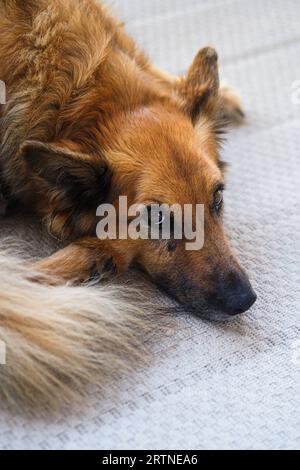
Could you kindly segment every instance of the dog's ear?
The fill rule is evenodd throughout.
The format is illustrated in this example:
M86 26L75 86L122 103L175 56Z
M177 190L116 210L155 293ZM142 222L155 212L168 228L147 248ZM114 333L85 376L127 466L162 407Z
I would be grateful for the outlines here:
M104 200L108 191L110 182L110 173L106 165L100 158L94 157L70 150L69 148L54 144L43 143L35 141L27 141L20 147L20 152L25 160L29 175L29 177L34 178L40 183L39 187L60 195L60 199L64 199L64 204L98 205Z
M188 72L187 76L182 79L179 83L179 92L184 104L184 111L189 114L193 123L196 123L201 114L212 115L218 103L219 82L218 59L217 52L212 48L208 47L200 50L196 56Z

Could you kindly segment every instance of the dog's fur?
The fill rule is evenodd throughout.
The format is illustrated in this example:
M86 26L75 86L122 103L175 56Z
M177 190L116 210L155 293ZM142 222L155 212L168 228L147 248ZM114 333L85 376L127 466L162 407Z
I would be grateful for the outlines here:
M111 379L123 378L134 369L143 364L148 357L148 351L144 345L145 337L152 336L154 324L161 331L169 331L171 324L160 307L149 301L150 294L141 294L140 289L119 285L89 285L85 288L68 285L51 287L52 278L45 276L44 282L34 283L28 277L28 269L23 260L13 254L11 249L0 251L0 338L6 345L6 365L0 365L0 402L14 410L26 406L43 408L44 411L52 411L83 399L90 384L100 381L101 388L107 391L111 385ZM41 276L31 270L30 275Z
M16 201L33 209L54 237L66 243L66 248L38 264L35 270L51 275L51 282L83 281L95 274L124 273L131 265L141 268L158 284L188 308L199 310L205 300L217 308L222 308L224 285L231 289L245 276L231 251L222 228L221 217L214 205L214 197L223 185L224 166L219 157L220 134L226 120L241 120L242 114L239 101L229 88L220 88L216 53L211 47L200 50L185 78L171 77L155 68L101 3L91 0L0 0L0 77L7 85L7 104L1 108L1 138L0 157L2 190L10 204ZM98 240L95 235L97 205L104 201L117 205L118 195L127 195L129 203L205 204L205 245L201 252L185 252L183 243L122 240ZM47 361L63 378L66 370L61 360L65 352L53 335L56 328L59 334L66 328L68 354L80 333L74 323L84 317L82 343L92 334L95 315L94 307L85 313L85 303L77 290L78 299L69 305L56 303L53 324L47 308L44 315L34 320L38 296L33 298L33 306L21 295L22 306L14 302L15 287L10 287L0 299L0 332L24 335L31 343L38 362ZM47 375L31 374L32 370L25 367L26 380L35 381L50 394L52 385L46 384ZM11 299L10 310L3 307L7 295ZM105 341L106 329L100 326L100 335ZM50 332L45 345L42 331ZM27 289L24 277L19 289ZM82 372L85 366L84 359L77 371ZM16 369L19 376L18 361L16 354ZM31 306L33 314L26 317ZM75 334L67 335L74 328Z

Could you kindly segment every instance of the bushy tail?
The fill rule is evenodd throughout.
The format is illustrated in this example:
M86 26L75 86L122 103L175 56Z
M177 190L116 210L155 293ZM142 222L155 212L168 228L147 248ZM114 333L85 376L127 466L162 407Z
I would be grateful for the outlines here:
M36 283L28 279L28 269L24 267L24 263L4 251L0 252L0 341L6 345L6 365L0 365L0 398L16 403L21 400L31 404L55 405L68 403L82 394L87 384L97 381L101 375L102 384L118 371L123 371L142 354L142 338L153 322L149 321L149 315L153 317L153 307L139 300L141 293L124 286L90 286L76 287L68 286L54 287L44 284Z

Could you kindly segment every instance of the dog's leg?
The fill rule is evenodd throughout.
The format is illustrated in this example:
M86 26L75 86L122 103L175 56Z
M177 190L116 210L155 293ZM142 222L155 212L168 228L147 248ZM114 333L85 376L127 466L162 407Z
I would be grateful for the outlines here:
M237 91L232 87L226 84L222 84L219 91L219 95L221 100L221 108L222 118L230 124L237 125L242 124L245 118L245 114L244 113L239 95Z
M51 283L58 285L69 281L73 283L78 283L94 279L95 278L104 279L124 273L128 268L131 261L130 250L126 244L126 251L121 241L113 240L102 240L91 238L86 238L75 242L51 256L35 264L33 269L42 275L40 279L35 279L43 281L43 274L52 276Z

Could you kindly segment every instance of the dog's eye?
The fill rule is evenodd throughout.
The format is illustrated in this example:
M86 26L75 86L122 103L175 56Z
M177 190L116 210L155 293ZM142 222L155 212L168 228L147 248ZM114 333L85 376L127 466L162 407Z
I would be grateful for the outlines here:
M162 225L165 220L165 216L162 211L158 211L157 214L154 214L154 223L157 225Z
M223 189L219 188L214 194L214 200L213 204L215 209L218 211L220 210L223 204Z
M158 211L152 210L152 219L154 224L157 225L162 225L166 219L166 218L165 214L161 211Z
M148 209L148 216L149 224L150 226L151 222L156 225L162 225L165 220L165 215L162 210L157 210L153 207L149 206Z

